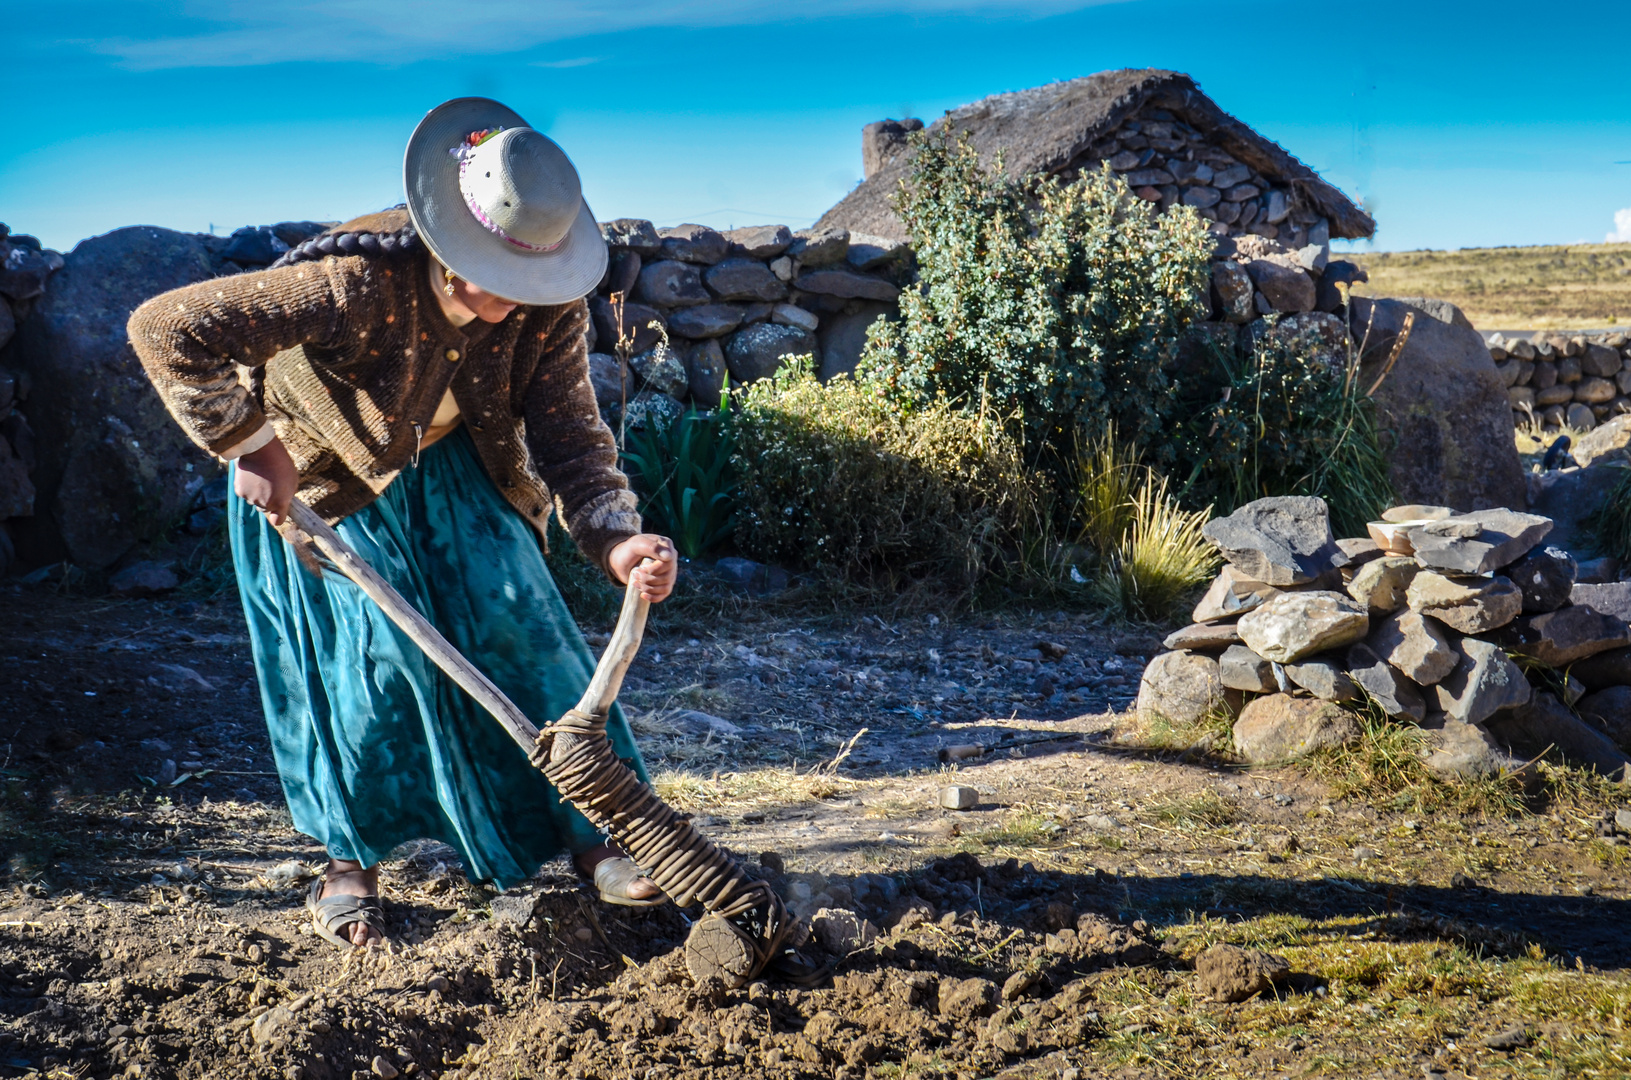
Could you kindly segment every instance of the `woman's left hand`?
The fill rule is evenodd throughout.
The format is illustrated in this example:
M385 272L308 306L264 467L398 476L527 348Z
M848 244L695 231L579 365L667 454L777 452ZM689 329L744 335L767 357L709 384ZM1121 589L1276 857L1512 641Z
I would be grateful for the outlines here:
M611 572L618 581L627 584L632 576L642 598L653 603L666 599L672 592L677 576L677 554L671 541L666 537L654 534L639 534L621 542L612 549L608 561ZM639 565L646 559L654 560L651 564L644 566Z

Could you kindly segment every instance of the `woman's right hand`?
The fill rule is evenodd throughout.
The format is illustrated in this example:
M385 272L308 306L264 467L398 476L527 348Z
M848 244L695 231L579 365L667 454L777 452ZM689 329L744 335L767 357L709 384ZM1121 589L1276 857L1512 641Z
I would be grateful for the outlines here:
M263 511L273 526L280 526L287 516L290 504L298 488L299 479L298 472L288 452L279 439L275 438L263 447L238 458L233 491L247 502Z

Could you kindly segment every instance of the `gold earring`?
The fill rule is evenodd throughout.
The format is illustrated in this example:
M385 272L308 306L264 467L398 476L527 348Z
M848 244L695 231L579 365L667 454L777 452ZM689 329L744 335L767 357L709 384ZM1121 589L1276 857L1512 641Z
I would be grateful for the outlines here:
M445 284L443 288L445 295L451 298L455 295L455 275L452 270L444 267L444 272Z

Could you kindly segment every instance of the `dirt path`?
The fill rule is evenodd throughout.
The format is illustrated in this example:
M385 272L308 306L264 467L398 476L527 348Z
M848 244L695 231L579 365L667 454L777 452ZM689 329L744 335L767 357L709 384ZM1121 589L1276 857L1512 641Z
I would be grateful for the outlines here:
M890 620L724 598L694 600L657 617L624 695L661 791L775 882L798 910L845 909L873 944L848 949L833 918L822 925L835 980L814 992L760 984L738 993L690 985L673 963L686 918L671 908L636 913L589 903L560 862L505 896L463 879L453 851L429 841L387 863L384 874L394 947L346 958L307 932L300 898L322 852L290 828L269 757L239 612L231 599L110 602L0 586L0 826L6 893L0 904L0 1076L535 1076L586 1077L1221 1076L1626 1075L1631 1072L1627 849L1596 835L1601 805L1579 800L1509 819L1415 814L1335 799L1301 770L1249 770L1216 760L1128 751L1107 738L1155 641L1062 613ZM1216 940L1284 954L1295 974L1273 994L1236 1004L1200 1001L1191 960ZM974 786L979 805L964 812L939 809L940 787ZM937 762L939 749L972 742L995 751L952 767Z

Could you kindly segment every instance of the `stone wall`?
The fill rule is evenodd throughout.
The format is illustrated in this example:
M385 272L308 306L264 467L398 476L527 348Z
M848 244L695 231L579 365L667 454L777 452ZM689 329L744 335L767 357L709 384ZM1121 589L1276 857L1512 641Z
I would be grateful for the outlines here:
M0 250L11 270L0 283L19 325L0 351L0 384L14 385L13 400L0 405L10 458L0 462L0 484L10 496L0 510L0 553L31 566L67 561L83 569L99 570L114 566L141 543L162 538L175 524L191 525L209 481L222 473L219 463L190 443L169 417L128 344L125 325L133 308L156 294L202 280L264 266L292 245L324 229L320 223L301 222L241 229L229 236L200 235L146 226L129 227L80 242L66 257L38 250L31 238L11 237ZM24 508L15 476L18 458L26 465L32 504Z
M1591 335L1539 332L1528 338L1495 334L1488 341L1489 352L1507 388L1515 426L1524 427L1538 422L1545 429L1559 429L1565 425L1576 430L1589 430L1615 417L1631 413L1631 338L1621 332Z
M313 221L246 227L221 237L139 226L88 239L63 258L21 237L2 242L7 267L0 286L0 522L0 556L32 567L65 560L93 571L117 566L175 527L207 529L220 465L185 439L164 410L124 336L129 313L146 298L196 281L262 267L326 226ZM591 374L603 413L613 428L718 405L724 384L743 385L768 376L789 356L812 355L824 380L854 369L875 319L896 317L898 293L914 279L912 254L904 244L833 227L802 230L771 224L720 232L697 224L661 229L642 219L618 219L601 225L611 251L607 273L591 296ZM1332 258L1319 230L1294 225L1273 237L1258 230L1218 237L1204 334L1256 337L1269 332L1314 336L1337 357L1348 348L1341 284L1364 278L1354 265ZM1483 409L1478 378L1438 378L1438 361L1406 357L1398 371L1414 371L1425 384L1452 383L1431 400L1435 413L1459 419L1416 434L1395 475L1400 493L1465 509L1514 504L1510 495L1456 472L1456 462L1479 464L1460 470L1470 477L1505 476L1485 455L1463 453L1471 416ZM1482 346L1472 350L1492 382L1498 425L1505 425L1507 403ZM620 334L628 364L617 357Z
M9 361L18 325L26 320L45 291L51 275L64 265L61 254L43 248L33 236L11 234L8 226L0 222L0 575L5 573L16 557L7 521L30 518L35 513L36 491L32 476L36 461L36 437L24 411L32 395L33 379Z
M1140 197L1164 210L1176 205L1188 205L1217 226L1214 231L1227 236L1253 235L1274 240L1293 250L1309 245L1327 246L1332 235L1329 221L1293 187L1266 177L1219 146L1204 133L1174 117L1170 111L1146 107L1095 145L1059 175L1067 181L1106 162Z
M687 402L705 410L718 406L726 380L739 386L771 375L787 356L813 355L823 379L853 370L864 346L866 327L880 316L894 316L899 289L909 276L908 251L904 245L839 229L792 230L782 225L755 226L720 232L694 223L661 229L642 219L620 219L601 225L611 253L607 274L589 300L592 318L591 365L597 397L614 427L623 416L637 426L650 414L673 415ZM620 334L631 357L626 370L615 353Z

